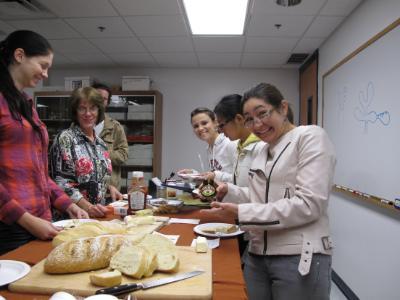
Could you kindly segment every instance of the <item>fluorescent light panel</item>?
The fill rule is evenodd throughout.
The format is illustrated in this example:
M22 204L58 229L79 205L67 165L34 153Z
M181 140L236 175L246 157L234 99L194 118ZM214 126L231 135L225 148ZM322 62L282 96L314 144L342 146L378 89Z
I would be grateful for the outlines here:
M244 26L248 4L248 0L182 0L185 7L191 30L193 35L242 35L244 31Z

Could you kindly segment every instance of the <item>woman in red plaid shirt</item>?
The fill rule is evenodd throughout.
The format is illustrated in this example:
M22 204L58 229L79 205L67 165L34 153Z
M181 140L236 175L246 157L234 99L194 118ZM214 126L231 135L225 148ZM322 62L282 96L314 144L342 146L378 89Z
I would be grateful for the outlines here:
M48 69L52 66L53 52L50 45L46 39L37 33L26 30L20 30L12 33L0 43L0 255L36 238L44 240L53 238L60 229L52 225L51 205L67 213L73 218L88 218L88 214L71 201L69 197L48 177L48 160L47 156L48 142L48 134L45 126L40 120L31 99L22 91L26 88L34 88L39 81L48 77Z

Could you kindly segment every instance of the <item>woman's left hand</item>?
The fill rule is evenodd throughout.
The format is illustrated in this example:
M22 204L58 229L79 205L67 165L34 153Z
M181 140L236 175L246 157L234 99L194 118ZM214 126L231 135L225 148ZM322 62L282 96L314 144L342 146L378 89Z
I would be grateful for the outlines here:
M108 186L111 198L113 201L120 200L124 199L123 198L123 196L114 186L110 185Z
M238 217L238 204L232 203L212 202L211 203L211 209L203 209L202 208L201 213L209 215L209 216L234 218L237 219Z
M89 216L87 212L79 207L79 206L73 203L68 207L66 211L69 215L71 219L85 219L89 218Z

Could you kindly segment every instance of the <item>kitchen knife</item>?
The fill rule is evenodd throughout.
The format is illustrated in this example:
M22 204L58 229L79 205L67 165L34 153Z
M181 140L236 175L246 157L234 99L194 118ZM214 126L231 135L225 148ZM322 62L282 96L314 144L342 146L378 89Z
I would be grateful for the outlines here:
M103 289L97 290L95 294L102 294L119 295L138 290L143 289L147 289L152 288L163 285L178 281L187 279L204 273L205 271L197 270L195 271L178 274L174 276L167 277L156 280L146 282L142 283L134 283L121 285Z

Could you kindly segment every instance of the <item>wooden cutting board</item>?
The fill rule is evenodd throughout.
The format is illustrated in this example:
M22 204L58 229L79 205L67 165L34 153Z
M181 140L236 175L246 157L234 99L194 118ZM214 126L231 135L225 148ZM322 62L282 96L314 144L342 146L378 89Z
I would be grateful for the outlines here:
M205 253L196 253L193 247L184 246L177 246L180 260L180 267L178 273L189 272L195 270L205 270L203 274L184 280L142 291L133 292L138 299L212 299L212 249ZM92 272L85 272L73 274L52 275L46 274L43 270L44 260L32 267L31 272L23 278L9 285L9 289L15 292L19 292L43 294L52 294L58 291L65 291L75 295L84 296L92 295L101 287L96 287L90 284L89 275ZM123 283L139 282L143 282L171 276L175 274L165 274L156 272L152 277L138 280L123 276ZM96 272L102 272L106 270L93 271Z

